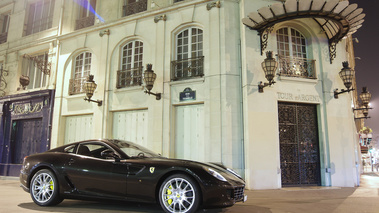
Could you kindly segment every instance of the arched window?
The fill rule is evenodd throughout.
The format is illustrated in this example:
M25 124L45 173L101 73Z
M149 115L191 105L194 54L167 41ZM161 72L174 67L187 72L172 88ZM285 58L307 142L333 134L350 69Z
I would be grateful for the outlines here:
M298 31L292 28L287 27L285 28L278 29L276 34L277 36L277 44L278 52L279 56L286 57L290 57L303 58L303 59L307 58L306 47L306 40L304 36Z
M88 52L84 52L75 57L74 66L74 70L73 75L71 80L70 78L69 93L71 95L72 95L80 93L84 93L83 86L83 84L86 80L87 76L89 76L91 71L91 67L92 53Z
M122 47L122 52L121 59L120 70L117 71L117 83L116 87L119 88L140 85L142 84L143 59L143 41L133 41L128 43Z
M171 80L178 80L195 77L203 76L203 30L195 27L185 29L176 35L176 50L175 61L172 61L172 73Z
M304 35L297 30L293 28L289 27L279 28L276 32L277 44L277 50L279 62L279 71L280 75L284 75L288 76L299 77L315 78L314 69L314 60L307 59L307 41Z

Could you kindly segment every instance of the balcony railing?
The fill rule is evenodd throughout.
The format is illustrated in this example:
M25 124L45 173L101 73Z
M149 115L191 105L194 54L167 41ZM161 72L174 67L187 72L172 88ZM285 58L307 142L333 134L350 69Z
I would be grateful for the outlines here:
M123 6L123 16L126 16L142 12L147 10L147 0L140 0L133 3L128 3L128 4Z
M91 16L81 18L77 20L76 21L75 30L77 30L88 27L93 26L95 21L95 16L93 15L89 15Z
M138 86L142 85L142 73L143 67L136 67L138 68L134 68L126 70L118 70L117 73L117 81L116 88L121 88L133 86Z
M173 61L171 63L171 80L174 81L204 76L204 56L199 56L201 57L197 57L179 60Z
M88 77L83 77L85 78L80 78L70 79L69 84L69 95L73 95L83 93L85 92L83 88L83 85L87 78Z
M7 37L8 33L6 32L2 33L0 35L0 44L7 42Z
M315 60L306 59L302 58L286 57L280 56L278 57L279 63L279 75L283 76L294 77L307 78L312 79L316 79L315 62Z

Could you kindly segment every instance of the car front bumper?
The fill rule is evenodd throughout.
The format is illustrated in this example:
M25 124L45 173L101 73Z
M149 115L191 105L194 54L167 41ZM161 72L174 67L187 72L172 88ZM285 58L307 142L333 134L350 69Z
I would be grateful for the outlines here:
M240 202L244 202L247 200L247 196L244 193L245 186L243 185L239 185L241 186L216 186L218 187L213 186L207 187L207 188L203 193L203 207L206 208L217 208L233 206L235 203Z

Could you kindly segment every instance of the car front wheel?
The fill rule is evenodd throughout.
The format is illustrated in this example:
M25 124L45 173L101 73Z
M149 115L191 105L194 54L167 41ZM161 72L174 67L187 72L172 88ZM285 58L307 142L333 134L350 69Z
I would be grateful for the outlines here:
M193 179L186 175L180 174L176 174L168 177L162 184L160 188L159 194L159 198L160 204L164 211L170 213L178 212L183 213L189 213L194 212L198 209L200 202L200 192L196 182Z
M63 201L59 196L58 182L55 176L51 171L46 169L41 169L43 170L38 171L33 177L30 184L30 193L33 200L37 205L43 206L47 206L56 205Z

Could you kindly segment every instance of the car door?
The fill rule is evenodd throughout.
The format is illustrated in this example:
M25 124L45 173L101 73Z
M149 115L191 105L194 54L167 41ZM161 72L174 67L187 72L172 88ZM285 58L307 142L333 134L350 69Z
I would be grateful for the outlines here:
M95 196L120 197L125 197L126 193L126 188L127 166L124 164L116 163L114 159L107 159L101 156L101 152L108 149L113 149L104 143L98 142L87 142L79 144L74 155L72 153L65 164L65 171L69 179L79 193L86 195Z

